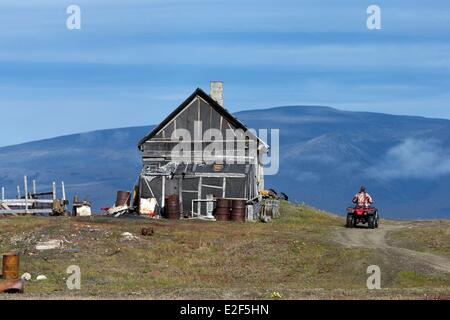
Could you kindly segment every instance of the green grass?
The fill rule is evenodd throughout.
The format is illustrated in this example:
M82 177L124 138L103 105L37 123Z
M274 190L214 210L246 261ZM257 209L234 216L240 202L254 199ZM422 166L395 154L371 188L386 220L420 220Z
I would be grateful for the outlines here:
M425 225L421 222L413 223L410 228L396 231L390 233L389 238L390 242L398 246L418 251L439 254L450 258L450 221L444 220L435 220L437 221L430 222Z
M441 287L445 287L445 283L448 283L448 278L442 276L430 275L417 272L413 271L402 271L398 273L397 282L398 286L406 288L412 287L413 288L419 287L426 288Z

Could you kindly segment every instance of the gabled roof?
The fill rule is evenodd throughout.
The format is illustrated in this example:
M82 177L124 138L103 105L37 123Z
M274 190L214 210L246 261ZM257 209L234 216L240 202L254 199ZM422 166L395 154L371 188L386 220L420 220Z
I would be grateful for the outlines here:
M167 117L158 125L147 135L140 140L138 146L142 151L142 145L147 141L156 135L162 129L174 118L182 111L198 96L204 100L213 108L233 125L237 128L246 131L249 129L235 117L227 110L219 104L200 88L197 88L192 94ZM261 143L268 149L268 145L253 133L249 132L250 137L251 136Z

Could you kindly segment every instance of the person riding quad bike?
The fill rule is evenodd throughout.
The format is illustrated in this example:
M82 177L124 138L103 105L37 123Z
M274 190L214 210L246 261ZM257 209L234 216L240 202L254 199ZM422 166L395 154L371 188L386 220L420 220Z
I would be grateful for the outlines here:
M370 205L374 204L373 203L373 199L370 194L366 192L366 188L363 186L361 186L360 191L353 197L352 201L356 206L347 208L347 213L346 226L349 228L355 227L359 223L367 223L369 228L373 229L378 228L379 222L378 210Z

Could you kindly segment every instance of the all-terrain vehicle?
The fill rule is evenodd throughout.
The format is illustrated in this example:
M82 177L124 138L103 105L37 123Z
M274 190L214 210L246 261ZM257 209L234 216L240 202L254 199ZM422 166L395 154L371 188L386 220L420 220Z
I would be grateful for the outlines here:
M351 228L356 227L358 223L367 223L370 229L378 228L379 224L379 219L378 210L373 207L367 207L355 206L353 207L348 207L347 210L346 227Z

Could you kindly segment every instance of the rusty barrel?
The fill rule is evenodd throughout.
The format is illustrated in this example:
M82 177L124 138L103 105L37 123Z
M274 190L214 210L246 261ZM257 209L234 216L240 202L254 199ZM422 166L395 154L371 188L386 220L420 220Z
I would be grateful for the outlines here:
M115 205L115 207L124 206L130 206L130 200L131 196L130 192L122 191L118 191L117 194Z
M246 218L246 200L233 200L232 202L231 215L231 220L234 221L245 222Z
M3 262L2 273L3 279L8 280L14 280L19 279L19 256L15 253L7 253L3 255Z
M216 208L214 214L217 221L230 221L231 218L230 213L230 205L231 201L229 199L223 198L218 198L216 201Z
M164 210L165 216L168 219L179 219L180 217L180 206L179 199L177 195L170 195L165 198L165 206Z

